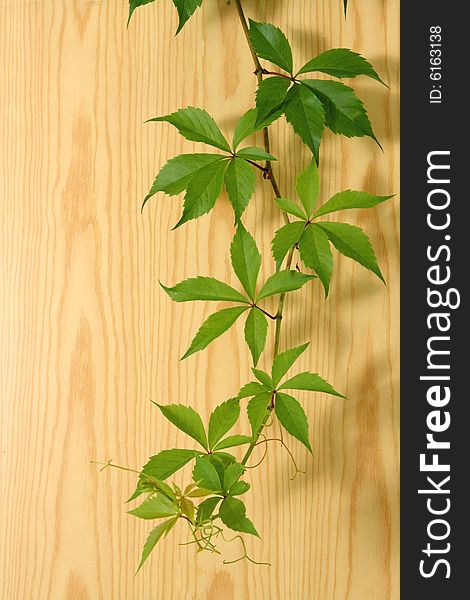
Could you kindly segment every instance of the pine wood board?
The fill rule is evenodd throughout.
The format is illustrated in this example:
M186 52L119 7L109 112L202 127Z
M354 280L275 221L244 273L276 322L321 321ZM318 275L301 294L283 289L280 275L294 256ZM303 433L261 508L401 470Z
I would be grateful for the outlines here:
M195 554L193 547L177 545L187 540L186 531L175 528L136 577L134 571L150 525L127 515L125 501L136 482L133 474L109 469L101 473L91 460L108 461L137 468L160 449L189 443L161 418L150 401L189 403L207 417L214 405L233 395L250 377L250 361L241 326L187 361L178 361L210 307L205 304L173 304L158 285L201 273L234 282L227 250L234 231L232 212L224 197L209 216L171 232L181 211L181 198L158 197L140 214L140 203L161 164L178 153L203 149L200 145L182 140L168 124L142 124L145 119L191 105L207 108L230 134L237 118L252 105L255 82L251 60L233 6L222 0L207 0L176 39L177 14L169 0L137 10L126 31L127 3L77 0L2 1L0 7L2 255L0 287L3 293L0 339L1 413L0 597L4 600L233 600L396 600L399 596L399 409L398 386L399 276L398 198L368 212L352 211L348 219L369 231L388 286L347 259L336 255L331 294L326 304L317 283L287 301L281 344L285 348L309 339L313 342L298 366L319 372L350 398L346 401L319 395L302 396L311 424L313 458L296 443L290 445L304 473L291 482L292 466L286 453L273 441L264 464L250 473L253 491L247 498L248 511L264 539L247 543L250 555L273 565L259 568L245 561L225 566L220 557ZM340 0L245 0L247 15L279 24L291 39L297 64L330 47L349 46L369 58L391 89L361 77L352 84L366 104L384 153L370 140L324 136L321 152L322 200L347 187L385 194L399 191L399 2L351 0L346 22ZM260 178L245 222L263 250L263 276L273 271L268 249L274 230L282 224L269 186ZM285 122L272 126L273 152L279 157L278 178L284 195L293 194L293 176L307 164L308 156ZM227 559L240 557L241 547L236 541L223 547ZM269 366L272 338L261 365Z

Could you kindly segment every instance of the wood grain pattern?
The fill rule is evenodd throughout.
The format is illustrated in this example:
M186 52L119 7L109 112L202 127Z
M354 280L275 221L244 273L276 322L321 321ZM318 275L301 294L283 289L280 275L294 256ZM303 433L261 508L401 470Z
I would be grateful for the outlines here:
M139 468L153 452L188 442L158 415L149 400L188 402L206 415L215 404L234 394L249 377L249 358L240 327L185 362L177 362L209 307L203 304L177 305L162 294L157 280L169 283L200 273L231 280L228 247L233 234L232 211L224 198L211 215L172 232L182 201L158 196L141 216L140 203L158 169L168 157L201 147L182 140L167 124L142 124L144 119L188 105L204 106L230 132L237 117L251 105L255 86L252 64L233 7L224 0L208 0L176 39L176 12L169 0L138 11L126 32L126 2L55 0L0 2L2 250L1 271L1 474L0 595L3 600L216 600L288 600L397 600L398 592L398 200L368 212L352 211L350 218L371 234L388 286L343 257L336 259L331 295L325 304L319 284L288 299L282 346L313 340L300 366L321 372L351 399L304 396L314 447L313 459L295 442L294 455L306 472L290 482L291 468L287 455L273 443L263 467L250 473L253 489L247 508L264 540L248 542L250 554L273 565L259 568L245 562L225 567L219 557L196 555L191 547L177 546L187 535L176 527L137 577L133 574L149 525L126 515L124 501L135 483L132 474L108 470L102 473L89 460L108 460ZM399 1L351 0L346 23L340 0L244 0L248 15L280 24L291 39L298 62L330 47L349 46L367 56L390 86L390 91L371 80L357 79L353 85L366 103L384 154L370 140L325 136L322 147L323 200L347 186L382 194L398 191L398 101ZM273 205L270 188L260 179L246 222L264 251L263 274L270 273L269 242L281 219ZM292 193L293 175L305 165L308 155L283 122L273 126L273 153L280 157L279 180L285 195ZM235 542L224 547L227 558L237 558L241 549Z

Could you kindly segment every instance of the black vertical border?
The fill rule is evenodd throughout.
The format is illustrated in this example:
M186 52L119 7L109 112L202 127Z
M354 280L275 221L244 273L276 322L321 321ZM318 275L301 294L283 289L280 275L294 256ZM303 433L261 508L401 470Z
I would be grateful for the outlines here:
M470 114L469 28L465 4L432 0L420 3L403 0L401 4L401 235L402 250L401 267L401 598L407 600L460 599L469 596L467 579L470 575L470 561L468 547L470 499L467 482L470 478L470 425L469 412L470 398L465 376L470 372L470 345L467 306L468 280L470 276L470 186L466 179L470 176L469 124ZM448 286L457 288L461 295L461 306L455 310L442 308L437 310L449 312L452 323L449 333L450 341L450 376L451 400L446 408L451 414L451 426L439 439L451 441L450 450L440 452L441 461L450 460L450 511L441 518L447 519L451 528L450 536L441 542L430 540L427 533L428 523L433 519L426 507L427 496L418 494L418 489L426 488L426 474L419 471L419 455L426 451L427 415L432 408L426 401L427 382L420 381L420 375L426 374L427 358L427 341L431 333L425 320L432 310L427 305L427 271L431 264L426 255L428 245L437 248L442 244L448 244L451 251L450 261L440 260L440 265L450 265L451 279ZM427 154L437 150L450 150L450 185L445 187L451 194L449 230L444 232L432 231L427 225L427 195L431 188L427 181ZM442 80L433 82L430 77L430 29L438 25L442 31ZM419 572L420 561L425 559L428 572L438 558L448 559L451 569L450 578L446 579L446 568L439 566L434 576L425 579ZM422 551L429 541L436 549L450 543L450 552L428 558ZM429 103L429 93L435 84L441 85L442 104ZM447 474L435 473L435 480L440 482ZM444 235L451 235L451 240L444 240Z

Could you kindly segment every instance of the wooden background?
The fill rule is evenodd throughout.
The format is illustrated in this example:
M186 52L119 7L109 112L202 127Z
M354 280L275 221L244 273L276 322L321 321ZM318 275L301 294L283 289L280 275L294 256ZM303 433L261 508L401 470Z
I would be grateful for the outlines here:
M242 340L242 325L185 362L177 362L210 307L204 304L174 304L160 290L157 279L169 284L199 273L231 280L228 248L233 232L232 211L224 197L211 215L171 232L181 210L181 198L157 197L141 215L139 206L157 171L169 157L203 147L181 139L168 124L141 124L145 119L191 105L205 107L230 134L236 119L251 105L255 88L252 64L234 9L223 0L208 0L176 39L177 14L169 0L138 10L126 32L127 1L45 0L38 2L0 0L0 97L2 245L1 266L1 472L0 595L3 600L212 600L216 598L262 600L389 600L398 598L398 433L398 198L369 212L351 211L344 217L368 230L388 284L385 288L375 276L336 253L333 286L326 304L318 283L288 299L282 339L283 348L312 339L299 367L320 372L351 399L346 401L318 394L302 397L311 423L313 458L296 442L290 445L306 474L289 481L292 470L287 454L274 443L263 466L250 473L254 493L247 495L248 511L264 539L247 544L252 557L272 562L272 568L242 563L226 567L218 556L195 554L192 547L177 546L188 538L184 529L175 528L136 577L134 571L150 525L127 515L124 503L135 483L133 474L109 469L102 473L90 460L109 460L138 469L157 450L189 442L159 416L149 400L189 403L207 416L214 405L233 395L249 378L250 357ZM345 139L326 134L322 146L322 200L347 187L385 194L398 191L398 106L399 0L353 0L345 23L340 0L245 0L247 15L281 25L292 41L297 64L330 47L349 46L369 57L391 90L363 77L352 84L364 100L385 153L368 139ZM282 220L273 205L270 187L259 178L256 196L244 220L264 251L263 274L272 272L268 243ZM273 126L273 152L281 159L277 173L284 195L292 195L292 176L306 165L309 156L283 121ZM227 559L240 556L237 542L223 548Z

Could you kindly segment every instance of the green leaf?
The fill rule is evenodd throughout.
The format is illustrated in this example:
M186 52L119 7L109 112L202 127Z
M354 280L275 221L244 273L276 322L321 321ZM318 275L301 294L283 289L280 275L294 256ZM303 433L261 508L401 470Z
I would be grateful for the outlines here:
M182 28L189 18L190 18L197 8L201 6L203 0L173 0L174 5L177 9L179 20L178 28L176 34L180 32Z
M316 276L304 274L293 270L283 270L274 274L268 278L262 287L258 295L258 300L271 296L300 289L303 285L315 277Z
M235 425L239 417L240 413L239 399L235 398L231 398L215 408L211 415L209 421L208 432L209 446L212 450L219 440Z
M286 96L288 90L292 83L292 82L289 78L273 76L263 80L259 83L256 93L256 106L257 112L256 125L263 122L272 112L280 109Z
M256 22L250 19L249 22L250 27L249 34L251 43L255 51L258 56L271 62L292 75L293 70L293 64L292 51L289 43L283 32L272 24Z
M331 280L333 265L333 257L328 236L318 225L312 224L306 227L299 242L299 247L300 257L306 266L315 270L323 285L325 292L325 297L328 296L330 280Z
M212 465L216 469L220 482L222 483L224 478L224 474L229 465L237 461L236 460L235 457L227 453L221 452L216 453L207 455L207 459Z
M271 390L273 389L273 383L271 378L269 374L262 370L254 368L252 368L252 371L255 376L260 382L266 386Z
M159 494L155 494L146 499L140 506L132 510L127 513L142 519L154 519L178 515L178 507L165 496Z
M366 75L385 85L369 62L365 58L349 49L345 48L336 48L325 51L306 63L300 70L298 74L313 72L322 72L340 78L353 78L359 75Z
M318 170L315 161L311 161L305 170L300 173L296 180L296 192L304 208L307 218L310 218L313 213L314 212L320 187L320 179Z
M197 519L198 525L210 519L217 505L222 499L221 497L212 497L205 500L198 506L197 513Z
M232 143L233 147L235 150L242 141L253 133L255 132L255 124L257 116L257 112L256 109L249 109L238 121L234 131Z
M226 526L235 531L251 534L259 537L259 535L251 521L246 516L246 508L242 501L232 497L226 497L221 504L219 511L220 518Z
M178 485L176 490L175 488L175 492L180 496L189 496L189 495L192 490L199 489L195 483L192 482L185 486L184 491L182 491Z
M172 489L167 484L160 480L144 475L140 474L138 482L136 488L134 492L131 496L126 502L128 503L132 501L144 493L153 493L158 491L162 493L167 496L171 500L175 500L176 497Z
M201 487L205 489L217 492L222 492L222 485L216 469L212 463L207 458L197 457L195 466L193 470L193 480Z
M298 242L301 237L305 227L305 221L293 221L293 222L286 224L277 231L272 241L272 253L274 258L278 265L280 265L291 248Z
M230 248L232 266L234 271L250 299L253 301L256 293L256 285L261 263L261 257L253 237L249 234L240 222Z
M283 109L281 108L278 110L274 111L267 116L263 122L257 123L257 109L249 109L239 120L235 129L233 139L233 146L235 150L244 139L256 132L268 126L283 114Z
M193 154L183 154L169 160L162 168L159 172L149 192L143 201L142 208L143 209L148 200L160 191L172 196L176 195L184 191L187 187L191 178L202 168L211 163L221 160L223 156L219 154L199 153Z
M223 486L224 492L228 492L231 488L239 479L245 470L245 468L242 464L235 462L230 465L225 472Z
M264 392L255 396L248 402L247 409L248 418L252 429L253 438L255 438L265 418L271 402L272 392Z
M331 385L316 373L307 372L303 372L296 375L283 383L278 389L292 389L323 392L343 398L346 398L342 394L338 393Z
M373 139L381 147L374 133L366 111L362 102L356 95L353 89L339 82L334 81L312 80L307 80L302 82L304 88L311 90L322 103L325 111L325 123L334 133L344 135L348 137L358 137L367 136Z
M325 230L330 240L339 252L346 256L351 258L374 273L385 283L383 276L377 263L375 253L368 237L359 227L343 223L329 222L322 222L317 225Z
M267 391L271 391L272 387L261 383L255 382L251 382L244 385L237 396L240 399L250 397Z
M143 468L141 474L144 476L148 476L163 481L176 472L199 454L195 450L177 449L169 449L167 450L163 450L156 455L152 456Z
M171 500L175 501L176 500L176 496L172 488L167 484L162 481L154 479L155 478L149 478L149 481L154 485L155 489L165 495Z
M129 25L132 15L136 8L153 2L156 0L129 0L129 13L127 25Z
M185 190L190 180L195 173L203 167L209 164L223 159L224 155L212 153L194 153L190 154L181 154L167 161L159 172L151 189L148 197L157 192L161 191L171 196L177 195Z
M237 481L231 488L230 491L230 495L233 496L237 496L245 494L250 488L250 484L244 481L240 480L241 481Z
M126 503L132 502L134 499L138 498L141 494L152 492L156 490L154 488L148 480L148 478L144 478L140 475L135 489L135 490L127 500Z
M150 119L149 122L167 122L175 126L181 135L188 140L205 143L230 153L231 151L230 147L213 118L203 109L192 107L187 107L167 115Z
M195 512L195 507L193 502L189 499L185 497L181 499L181 511L183 515L187 516L190 520L192 522L194 522Z
M199 329L186 352L181 359L182 360L197 352L206 348L210 343L229 329L247 308L246 306L223 309L209 316Z
M319 149L325 122L325 114L323 106L319 99L303 85L295 85L288 93L284 105L284 110L287 121L291 124L294 130L311 150L317 163L319 162Z
M272 369L272 378L274 386L275 387L286 373L292 366L294 363L307 348L309 346L309 342L277 354L274 359Z
M247 147L238 150L237 155L242 158L245 159L257 161L257 160L268 161L277 161L276 157L275 157L264 150L260 148L256 147Z
M157 404L158 407L166 418L178 428L198 442L204 449L208 450L208 445L204 426L200 416L192 407L179 404L161 405Z
M212 463L216 467L221 482L223 480L225 471L232 463L237 462L237 459L233 455L226 452L221 452L217 451L207 457Z
M252 439L250 436L236 434L236 435L229 436L218 443L215 447L216 450L221 450L225 448L229 448L251 443Z
M312 453L308 432L308 421L304 409L298 401L290 395L283 393L276 393L275 412L281 424L288 432L305 445L308 450Z
M345 18L347 13L347 8L348 0L343 0L344 12Z
M303 209L295 202L289 199L280 198L276 198L275 200L278 207L283 211L299 218L302 220L306 221L308 217L306 215Z
M224 175L225 170L227 166L227 161L221 160L209 164L201 168L193 175L188 184L185 196L183 213L179 221L174 227L174 230L188 221L199 217L209 212L213 207L222 190Z
M143 549L141 560L138 567L137 572L139 571L155 546L160 539L167 534L175 524L179 518L175 517L157 525L153 530L152 530L147 539Z
M212 495L214 493L210 490L207 490L203 488L200 488L196 487L195 489L191 489L191 491L187 492L185 490L185 496L193 498L198 498ZM189 484L193 486L196 484Z
M249 313L245 323L245 340L250 349L252 356L254 367L258 362L259 358L265 346L268 328L268 323L265 315L259 310L253 307Z
M177 302L196 301L228 301L245 303L249 303L246 297L229 285L214 278L198 276L199 277L186 279L170 288L160 284L171 299Z
M365 192L353 190L346 190L333 195L315 214L315 218L330 213L346 209L367 208L373 207L393 197L393 195L383 196L378 196Z
M228 196L234 210L235 216L235 221L238 222L243 212L247 206L255 190L255 175L252 167L244 160L240 158L233 158L229 161L225 172L224 181Z
M222 463L224 470L233 462L236 462L236 458L232 455L230 453L217 451L218 452L215 452L211 455L208 456L209 460L213 459L217 461Z
M183 493L180 487L173 481L172 484L174 492L179 496L182 496L183 494Z

